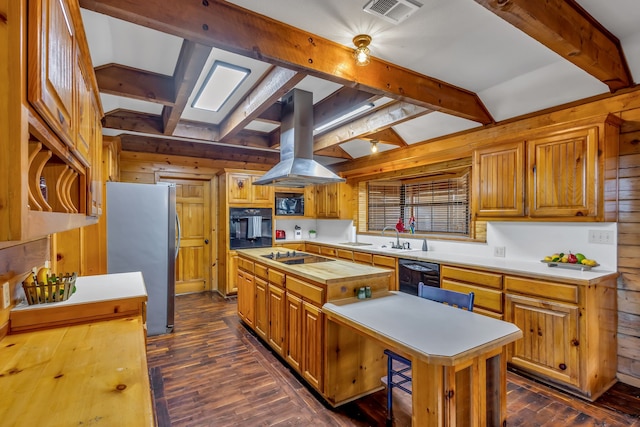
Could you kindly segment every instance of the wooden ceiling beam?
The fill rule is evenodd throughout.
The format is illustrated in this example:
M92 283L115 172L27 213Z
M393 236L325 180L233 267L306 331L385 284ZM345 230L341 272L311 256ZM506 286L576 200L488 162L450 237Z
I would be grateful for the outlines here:
M233 136L261 114L297 85L306 75L295 71L280 67L274 67L263 78L247 95L243 100L220 124L220 140L223 141L227 138Z
M343 149L339 146L335 145L315 152L314 154L316 155L328 157L339 158L349 160L353 160L353 157L350 155Z
M218 143L207 143L179 140L167 138L125 134L120 135L120 137L123 151L130 151L182 156L239 162L275 164L279 161L279 153L260 151L240 148Z
M542 1L520 0L475 0L475 1L566 59L609 86L611 92L630 86L633 81L620 44L619 40L608 31L579 5L573 0L548 0Z
M361 139L376 140L380 143L399 146L406 146L408 145L405 140L400 137L392 128L388 128L377 132L372 133Z
M173 78L174 97L175 101L174 106L168 105L163 107L162 116L164 127L164 134L171 135L174 131L187 104L189 97L194 89L198 79L203 69L211 51L212 47L201 45L184 39L174 73Z
M493 118L475 93L375 58L365 67L356 66L352 55L353 49L228 3L219 1L169 2L162 0L147 0L143 2L135 2L128 0L80 0L81 7L220 49L312 75L347 86L361 89L376 94L412 103L425 108L450 114L484 124L493 123Z
M149 102L158 103L165 105L173 105L175 101L174 90L174 85L172 77L146 71L118 64L107 64L95 68L95 73L98 86L100 92Z
M163 134L163 125L161 116L155 114L143 113L129 110L117 109L106 113L102 120L102 124L104 128L119 130L153 134Z
M404 102L394 102L372 113L356 119L349 123L320 135L314 138L314 152L335 145L351 140L366 136L379 131L431 112L430 110L411 104Z

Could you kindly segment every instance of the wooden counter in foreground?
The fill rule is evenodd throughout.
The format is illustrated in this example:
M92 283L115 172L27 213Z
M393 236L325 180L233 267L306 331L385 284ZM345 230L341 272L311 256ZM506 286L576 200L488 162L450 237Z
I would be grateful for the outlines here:
M0 341L0 388L2 395L0 402L0 418L2 425L21 426L155 426L145 349L145 337L142 317L137 316L92 323L10 335Z

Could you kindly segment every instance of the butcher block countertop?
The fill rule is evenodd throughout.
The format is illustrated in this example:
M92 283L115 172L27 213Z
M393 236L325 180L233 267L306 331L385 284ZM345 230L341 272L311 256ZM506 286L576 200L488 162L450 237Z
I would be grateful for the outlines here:
M142 318L138 316L6 336L0 343L0 388L2 395L0 402L0 424L10 426L155 426L145 350L145 338Z
M391 274L389 269L380 268L346 261L336 260L307 264L298 264L288 265L278 261L272 260L262 256L277 252L286 252L286 249L273 247L267 248L241 249L237 250L238 254L245 256L252 260L288 273L293 274L311 281L327 285L335 284L356 279L375 278L388 276Z

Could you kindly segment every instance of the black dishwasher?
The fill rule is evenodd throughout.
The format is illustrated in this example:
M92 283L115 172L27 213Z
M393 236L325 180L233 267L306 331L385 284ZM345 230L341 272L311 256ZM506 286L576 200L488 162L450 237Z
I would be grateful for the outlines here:
M399 259L398 275L399 289L402 292L414 295L418 295L418 283L423 282L426 286L440 287L440 265L436 263L406 259Z

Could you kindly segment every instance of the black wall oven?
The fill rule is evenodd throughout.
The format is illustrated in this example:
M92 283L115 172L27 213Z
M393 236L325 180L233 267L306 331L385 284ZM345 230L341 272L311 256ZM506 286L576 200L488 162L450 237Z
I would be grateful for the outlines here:
M406 259L398 259L399 266L398 273L399 291L414 295L418 295L418 283L423 282L426 286L440 287L440 265L436 263Z
M230 240L230 249L240 249L249 248L268 247L272 247L272 209L268 208L230 208L229 226Z

